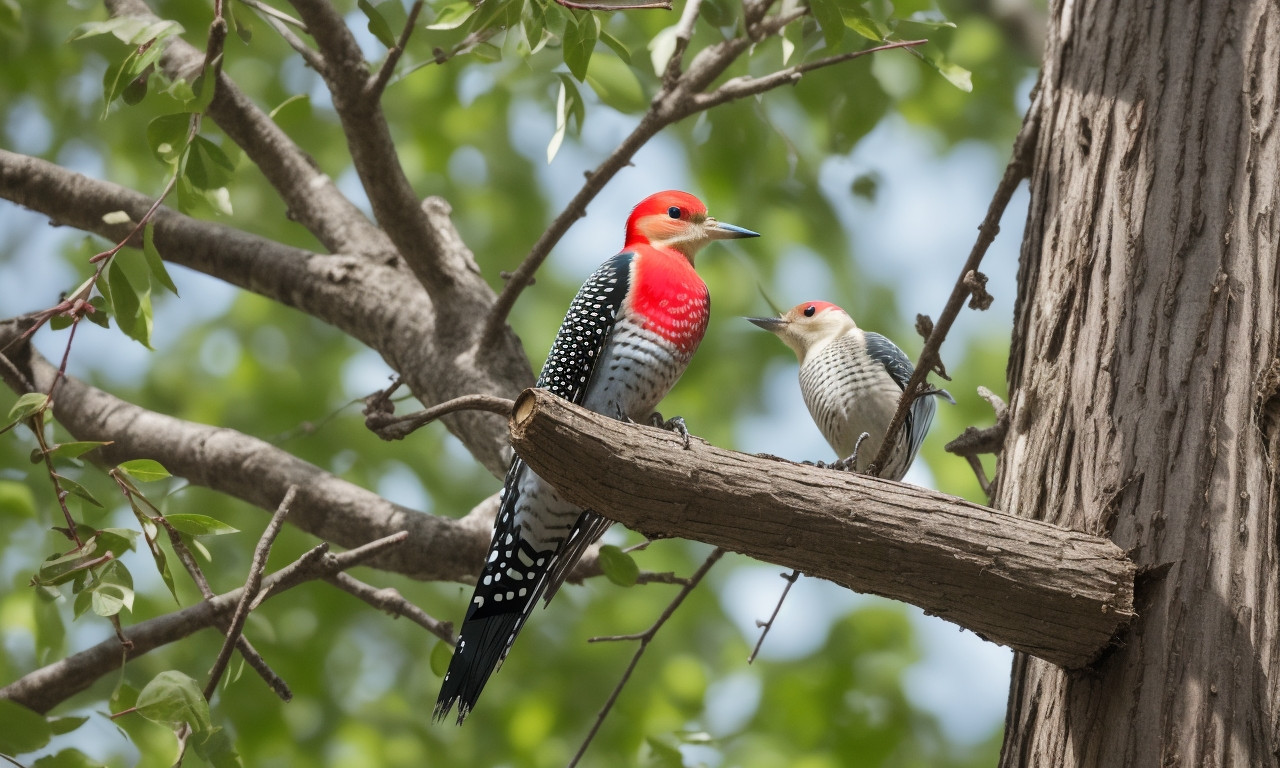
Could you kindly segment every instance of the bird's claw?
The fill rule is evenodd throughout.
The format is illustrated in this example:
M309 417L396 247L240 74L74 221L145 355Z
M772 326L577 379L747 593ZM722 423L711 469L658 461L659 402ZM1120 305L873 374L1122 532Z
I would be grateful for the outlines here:
M681 436L683 443L683 448L687 451L690 447L690 435L685 421L682 417L677 416L664 420L660 413L654 412L650 418L651 425L662 429L676 432Z

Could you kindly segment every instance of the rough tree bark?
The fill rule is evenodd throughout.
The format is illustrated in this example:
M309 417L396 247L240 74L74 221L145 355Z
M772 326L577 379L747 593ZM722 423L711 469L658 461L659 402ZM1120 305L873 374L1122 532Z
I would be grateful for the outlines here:
M1280 445L1280 272L1277 268L1280 136L1276 129L1280 90L1280 6L1264 1L1227 3L1057 1L1051 9L1042 80L1042 137L1035 157L1009 372L1012 425L1001 459L995 506L1082 531L1108 533L1139 565L1135 619L1118 647L1087 671L1072 672L1021 654L1015 662L1002 766L1256 766L1277 764L1277 676L1280 672L1277 541Z

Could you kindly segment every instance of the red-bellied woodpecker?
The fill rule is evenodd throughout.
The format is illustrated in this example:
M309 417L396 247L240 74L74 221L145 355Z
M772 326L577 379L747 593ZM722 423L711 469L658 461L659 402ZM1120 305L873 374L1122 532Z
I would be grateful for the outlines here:
M800 363L799 380L803 396L814 421L841 461L849 458L857 451L856 469L864 470L878 452L887 429L914 368L907 356L892 342L880 334L862 331L845 311L830 302L812 301L797 305L778 318L747 318L750 322L775 334L796 353ZM932 422L936 406L932 394L955 402L945 390L935 389L913 402L880 477L899 481L909 468ZM858 446L859 439L864 432L869 436Z
M634 207L627 222L624 249L591 274L571 303L536 385L593 411L620 419L647 420L684 370L704 335L709 315L709 291L692 266L697 250L714 240L759 236L754 232L715 220L697 198L677 190L653 194ZM492 542L434 711L434 719L442 720L457 703L459 725L472 709L488 679L505 657L540 596L549 601L583 552L607 530L612 521L567 502L518 458L514 458L504 484Z

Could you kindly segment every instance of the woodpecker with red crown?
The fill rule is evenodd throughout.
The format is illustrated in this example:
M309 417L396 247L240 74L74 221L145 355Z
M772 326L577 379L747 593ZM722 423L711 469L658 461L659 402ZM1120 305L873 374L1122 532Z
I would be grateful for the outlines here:
M681 191L665 191L647 197L634 208L627 221L624 250L601 265L586 281L570 305L536 385L595 412L623 420L644 421L654 416L654 409L683 372L705 333L709 315L709 293L693 266L695 253L710 241L759 236L755 232L716 221L697 198ZM516 457L506 476L492 542L434 710L434 720L443 720L456 703L460 725L472 709L490 676L502 662L539 598L549 601L584 551L602 535L612 521L568 502Z
M799 304L778 318L745 318L754 324L773 333L796 353L800 364L799 377L803 398L817 426L838 456L834 468L864 470L879 450L905 388L915 369L907 356L887 337L860 329L843 309L826 301L810 301ZM929 430L936 409L935 396L955 402L945 390L932 388L912 403L880 477L899 481L906 473Z

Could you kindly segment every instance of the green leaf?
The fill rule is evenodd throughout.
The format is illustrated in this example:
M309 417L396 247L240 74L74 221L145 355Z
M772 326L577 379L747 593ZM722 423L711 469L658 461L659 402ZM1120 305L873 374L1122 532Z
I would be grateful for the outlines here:
M650 101L634 71L619 59L607 56L597 56L592 59L588 68L587 82L605 104L623 113L639 113L648 108Z
M620 586L629 587L635 585L639 574L639 568L630 554L613 545L605 545L600 548L599 555L599 561L601 569L606 577L612 582Z
M648 765L654 768L684 768L683 756L677 747L667 743L655 737L647 737L646 741L651 751L650 759Z
M225 523L208 516L197 514L171 514L164 517L178 531L194 536L221 535L239 532L239 530Z
M655 74L662 77L671 58L674 54L679 30L677 24L661 30L652 37L648 45L651 61Z
M7 699L0 699L0 754L17 755L39 749L48 743L52 735L50 726L43 716L17 703Z
M563 52L564 62L577 80L584 81L598 35L598 19L592 14L588 12L575 22L572 18L567 20L563 41Z
M377 9L367 0L358 0L358 7L368 18L367 29L388 49L395 47L396 43L396 37L387 21Z
M76 578L84 570L86 565L99 557L96 539L91 537L83 543L82 547L65 554L54 554L41 563L32 581L34 585L56 586Z
M211 730L212 725L209 707L199 686L194 679L178 671L171 670L159 673L139 692L136 704L137 712L149 720L175 729L186 722L197 735Z
M48 720L52 735L63 735L74 731L90 719L86 716L67 716Z
M157 461L150 459L135 459L118 464L118 468L133 478L142 482L150 482L160 480L171 476L167 469Z
M430 656L430 668L436 675L443 678L447 672L454 652L454 648L444 641L438 641L432 649Z
M90 22L76 26L65 42L70 42L110 33L117 35L122 41L126 41L139 31L148 26L146 19L134 16L119 16L103 21Z
M867 39L876 42L883 42L888 30L878 23L862 5L841 5L839 9L845 26Z
M108 272L108 282L110 290L110 296L114 309L113 313L120 328L124 333L132 338L136 338L137 328L137 317L140 306L140 301L138 295L121 266L114 260Z
M15 36L21 35L24 31L22 26L21 17L21 7L18 3L18 0L0 0L0 31L15 33Z
M921 51L916 48L907 48L909 52L922 60L959 89L965 92L972 92L971 72L964 68L952 63L948 62L940 55L935 56Z
M111 441L77 441L75 442L65 443L54 446L50 452L50 456L71 459L76 458L90 451L102 446L111 444Z
M191 113L182 112L158 116L150 121L146 130L146 140L154 156L163 163L173 163L179 160L186 145L186 140L191 124Z
M631 65L631 56L624 44L615 37L602 28L600 30L600 40L616 53L619 58L626 64Z
M56 476L61 486L70 493L100 508L104 508L101 502L96 499L93 494L77 482L58 473Z
M126 567L116 559L99 569L96 582L90 590L92 594L92 608L95 614L105 617L117 615L122 609L132 611L134 600L133 580Z
M0 518L25 518L34 519L36 515L36 502L34 493L30 487L24 483L7 480L0 480ZM11 530L6 525L6 530Z
M196 754L215 768L243 768L243 761L235 748L234 743L224 729L218 728L205 739L193 741Z
M197 190L211 190L226 186L234 177L234 166L219 146L201 136L195 136L190 147L184 171L186 177Z
M8 413L8 420L12 422L26 419L37 412L45 409L49 399L44 393L30 392L19 397Z
M529 0L524 7L522 15L522 23L526 40L532 52L537 51L543 43L546 24L546 16L545 9L539 0Z
M103 328L109 328L109 315L108 304L105 298L100 295L92 297L89 302L95 311L86 313L85 316L89 321Z
M144 229L144 255L151 275L167 290L177 296L179 295L176 287L167 271L162 258L154 243L154 221L148 221Z
M295 94L282 102L269 112L269 117L278 123L281 121L280 116L283 114L287 116L296 111L300 113L298 117L309 117L311 113L311 106L309 95L305 94Z
M38 600L33 603L34 633L37 664L43 666L64 657L67 653L66 629L60 604L62 596L60 590L50 587L36 587ZM50 593L56 595L51 600Z
M457 2L446 6L439 10L434 23L426 26L426 29L435 30L450 30L461 26L475 11L477 7L468 2Z
M482 42L475 45L469 53L482 61L493 62L501 61L502 57L502 49L493 43L486 42Z
M547 161L549 165L556 155L566 135L568 124L568 111L567 107L568 95L568 86L562 77L562 81L558 92L556 110L556 128L546 150Z
M66 748L53 755L42 757L33 764L33 768L106 768L101 762L92 759L76 748ZM66 719L77 719L75 718L62 718Z
M808 0L811 13L821 29L827 49L835 49L842 42L845 28L840 9L837 4L836 0Z

